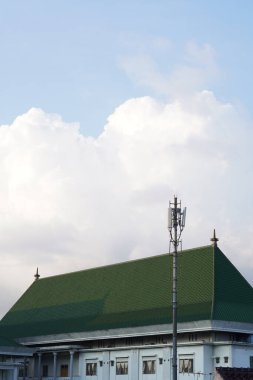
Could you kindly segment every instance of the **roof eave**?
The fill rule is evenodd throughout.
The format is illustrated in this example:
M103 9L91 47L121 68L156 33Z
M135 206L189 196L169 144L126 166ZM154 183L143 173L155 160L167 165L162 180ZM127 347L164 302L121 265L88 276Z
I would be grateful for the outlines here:
M82 342L101 339L127 338L130 337L158 335L172 334L173 328L172 324L163 324L161 325L154 325L134 327L123 328L103 330L89 331L68 333L47 335L43 336L25 337L17 339L18 342L28 346L37 345L42 345L55 343L55 344L76 342L78 341ZM205 331L219 331L235 333L241 333L252 334L253 328L253 323L242 323L238 322L202 320L202 321L178 323L178 333L196 332Z

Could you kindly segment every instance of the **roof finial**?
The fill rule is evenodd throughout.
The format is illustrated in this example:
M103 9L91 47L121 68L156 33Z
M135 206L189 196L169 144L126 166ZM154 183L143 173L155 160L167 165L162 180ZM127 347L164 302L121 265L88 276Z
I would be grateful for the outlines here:
M37 268L35 276L34 274L35 280L35 281L39 280L40 276L38 270L38 266Z
M215 248L217 246L217 242L220 240L216 237L216 233L214 228L213 235L214 236L210 239L212 243L212 244Z

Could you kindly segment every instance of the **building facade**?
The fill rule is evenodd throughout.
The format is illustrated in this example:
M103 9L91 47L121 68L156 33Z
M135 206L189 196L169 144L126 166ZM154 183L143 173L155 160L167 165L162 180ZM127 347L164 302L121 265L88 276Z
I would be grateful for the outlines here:
M34 350L23 346L17 343L13 340L7 339L9 338L0 337L0 380L10 380L17 379L22 374L24 367L24 363L26 366L26 360L30 360L33 356Z

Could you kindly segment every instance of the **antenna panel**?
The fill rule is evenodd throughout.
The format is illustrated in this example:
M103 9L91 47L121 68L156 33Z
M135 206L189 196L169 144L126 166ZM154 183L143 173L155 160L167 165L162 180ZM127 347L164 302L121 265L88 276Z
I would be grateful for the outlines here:
M181 225L184 229L185 226L186 216L186 207L184 207L182 214L182 218Z
M172 227L172 220L173 218L172 213L172 209L170 206L168 209L168 228L171 229Z

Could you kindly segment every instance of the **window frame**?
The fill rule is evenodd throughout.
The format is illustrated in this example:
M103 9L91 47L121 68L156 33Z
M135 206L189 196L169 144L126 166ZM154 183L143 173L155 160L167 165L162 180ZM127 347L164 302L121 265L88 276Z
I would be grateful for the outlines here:
M145 375L152 375L157 373L157 358L142 358L142 374ZM148 365L148 363L151 363L151 366ZM143 364L146 363L146 365Z
M85 364L85 376L97 376L98 374L98 365L97 361L87 361ZM92 369L88 371L88 369L91 365L91 367L94 365L94 368L91 368ZM95 367L95 372L94 370Z
M187 356L183 357L179 357L179 373L193 373L194 371L194 358L192 356L186 357ZM190 364L186 365L186 361L187 361L192 364L190 366L188 365ZM188 367L188 371L187 369L184 369Z
M129 360L126 356L126 358L116 358L116 362L115 367L116 375L119 376L124 375L128 375L129 371ZM120 367L118 366L119 364L123 364L123 366L120 365Z

